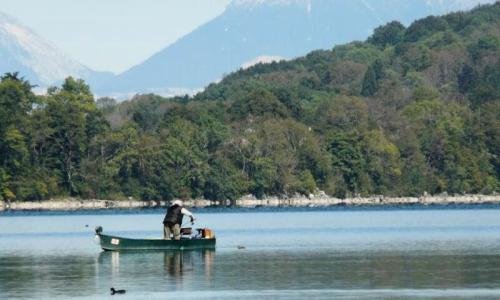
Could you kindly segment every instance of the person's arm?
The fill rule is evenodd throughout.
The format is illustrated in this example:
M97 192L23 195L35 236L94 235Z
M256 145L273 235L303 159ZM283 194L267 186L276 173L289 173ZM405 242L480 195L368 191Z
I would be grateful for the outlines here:
M182 208L181 211L182 214L190 217L191 223L193 223L195 218L194 219L194 215L189 211L185 208Z

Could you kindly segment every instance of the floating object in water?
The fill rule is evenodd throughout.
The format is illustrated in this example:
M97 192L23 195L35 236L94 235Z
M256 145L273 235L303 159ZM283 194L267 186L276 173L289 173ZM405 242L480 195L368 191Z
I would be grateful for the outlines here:
M125 294L126 292L126 290L116 290L112 287L111 289L110 287L110 293L111 295L120 294Z
M85 224L85 227L89 227L89 225L87 224Z
M198 237L193 238L190 236L186 237L182 236L180 240L156 239L136 239L114 236L103 234L103 230L101 226L97 226L95 230L96 236L96 240L103 250L113 251L132 250L192 250L215 249L216 239L212 230L210 234L205 236L204 233L206 229L195 229L201 233Z
M203 228L201 232L203 237L207 239L210 239L215 238L215 234L214 233L211 229L205 228Z
M243 250L241 249L246 249L246 247L241 245L237 245L237 249Z

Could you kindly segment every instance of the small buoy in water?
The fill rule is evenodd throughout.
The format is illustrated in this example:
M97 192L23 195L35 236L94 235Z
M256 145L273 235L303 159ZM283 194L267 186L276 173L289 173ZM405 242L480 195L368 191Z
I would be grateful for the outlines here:
M243 250L241 249L246 249L246 247L241 245L237 245L237 249Z
M110 293L111 295L120 294L125 294L126 292L126 290L116 290L112 287L111 289L110 287Z
M85 224L85 227L89 227L89 225L87 224Z

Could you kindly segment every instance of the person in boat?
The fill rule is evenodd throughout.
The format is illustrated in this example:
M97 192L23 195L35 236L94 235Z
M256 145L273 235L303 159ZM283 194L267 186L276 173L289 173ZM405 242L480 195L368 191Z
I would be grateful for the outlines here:
M180 237L180 230L182 222L183 216L185 215L189 217L192 224L193 224L195 219L193 214L185 208L184 208L181 200L175 200L168 209L163 221L164 227L164 239L170 239L173 232L174 239L179 241Z

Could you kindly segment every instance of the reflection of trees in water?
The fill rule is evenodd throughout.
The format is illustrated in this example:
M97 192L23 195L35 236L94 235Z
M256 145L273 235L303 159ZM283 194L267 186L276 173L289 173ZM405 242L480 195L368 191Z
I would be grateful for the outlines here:
M207 282L209 282L212 277L214 265L215 251L216 250L206 250L201 252L203 259L204 265L204 269Z
M215 252L214 250L204 250L200 251L164 251L164 264L167 274L174 278L182 278L186 273L195 271L199 274L199 270L203 270L206 276L210 277L212 273L213 263Z
M238 254L232 253L223 254L217 259L223 263L216 265L216 272L212 281L216 288L224 289L232 287L237 287L241 289L253 289L257 286L261 289L287 289L291 286L304 289L339 288L369 289L374 288L433 288L446 287L450 288L483 286L487 283L500 284L500 260L498 256L450 255L413 255L406 253L386 253L382 254L367 253L338 255L331 253L273 253L243 252Z
M112 277L114 277L119 273L119 269L120 263L119 262L120 256L119 258L120 253L118 252L111 252L111 262L112 267L111 272Z
M171 284L178 288L184 279L202 275L206 281L209 281L213 273L215 250L199 250L197 251L171 251L119 252L104 252L100 253L97 259L96 272L96 276L109 277L112 279L119 279L122 274L128 274L132 272L139 278L143 278L152 276L158 279L164 278Z
M12 256L0 256L0 299L23 298L30 298L37 297L40 291L51 291L51 295L70 295L73 297L84 296L89 292L83 288L94 285L94 265L95 261L93 256L70 255L58 256L49 255L43 256L31 255L21 256L14 255Z
M461 288L475 287L482 288L500 285L500 257L496 255L412 255L405 253L363 253L355 254L313 253L232 252L218 253L217 265L215 259L215 251L201 251L115 252L103 252L96 256L63 255L37 256L0 256L0 299L37 297L33 292L38 290L64 298L75 297L103 293L107 295L111 286L139 291L161 292L190 289L202 290L239 288L237 289L287 289L293 287L308 289L319 288L432 288Z
M215 286L238 286L251 289L257 286L270 289L277 287L296 286L320 288L326 286L342 288L347 286L361 288L389 288L394 287L421 288L445 286L456 287L477 283L476 277L486 274L490 278L483 281L490 282L493 274L497 277L500 285L500 261L496 257L476 256L408 255L401 253L393 253L389 255L363 255L333 255L329 253L274 254L266 253L223 253L219 259L223 264L215 265L215 250L204 251L169 251L147 252L104 252L99 255L96 277L103 279L118 280L133 277L139 280L154 280L154 288L179 290L196 283L198 287L211 288ZM216 267L218 272L213 272Z
M170 251L168 252L164 252L164 263L165 269L170 276L177 279L182 279L183 272L185 267L184 263L185 259L187 265L192 264L192 261L189 256L185 253L181 251ZM186 259L183 257L186 256Z

